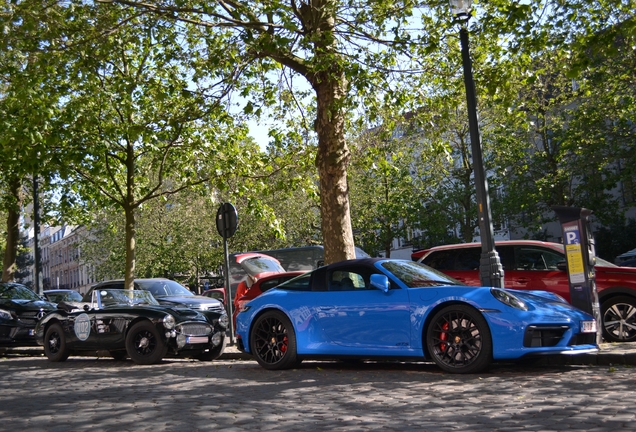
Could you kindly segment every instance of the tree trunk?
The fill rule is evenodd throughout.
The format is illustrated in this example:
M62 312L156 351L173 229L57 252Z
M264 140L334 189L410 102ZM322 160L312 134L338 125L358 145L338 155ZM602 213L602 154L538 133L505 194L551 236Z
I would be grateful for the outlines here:
M135 159L134 146L129 140L127 144L126 169L126 192L124 208L125 216L125 251L126 255L125 276L125 289L134 290L134 281L136 266L136 258L135 254L136 246L136 226L135 213L136 209L134 192L135 188Z
M344 131L344 115L341 106L345 94L346 80L343 73L336 74L326 73L313 85L317 95L317 117L315 126L318 136L318 148L316 163L320 178L321 220L325 255L325 264L355 258L355 251L351 223L347 176L347 169L351 155L345 140Z
M136 263L135 249L136 241L135 209L127 206L125 210L126 221L125 230L126 265L125 268L125 289L134 289L134 282Z
M9 191L13 199L12 205L9 205L7 217L7 235L5 252L3 260L3 265L2 282L13 282L17 268L16 258L20 235L19 225L20 215L20 210L22 206L24 197L22 191L22 181L18 178L14 178L11 182Z

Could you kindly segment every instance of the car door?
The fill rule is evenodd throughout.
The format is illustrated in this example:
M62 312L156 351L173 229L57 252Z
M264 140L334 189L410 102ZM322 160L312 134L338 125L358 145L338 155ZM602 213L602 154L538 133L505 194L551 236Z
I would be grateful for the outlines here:
M563 254L549 248L535 245L513 245L514 253L514 265L506 269L505 274L506 286L517 289L528 290L541 290L555 293L563 297L569 301L570 297L567 272L558 269L557 264L564 261L565 258Z
M396 287L387 293L370 286L370 276L373 272L365 268L340 267L327 272L327 291L317 293L313 296L316 302L316 321L326 337L334 344L355 349L385 351L406 349L410 348L410 307L407 291Z
M445 249L433 251L423 259L423 263L433 268L442 272L466 285L473 286L481 286L479 271L481 249L478 247L458 247L453 249Z
M125 331L127 320L119 311L115 312L103 307L102 309L93 309L88 312L91 324L91 335L86 341L86 345L91 345L92 349L111 349L124 347ZM114 282L109 284L105 284L96 289L103 291L109 289L123 289L123 282Z

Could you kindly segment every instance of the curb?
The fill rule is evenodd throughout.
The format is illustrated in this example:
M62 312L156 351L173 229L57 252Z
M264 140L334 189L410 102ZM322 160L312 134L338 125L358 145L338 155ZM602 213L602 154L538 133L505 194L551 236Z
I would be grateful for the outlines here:
M38 357L45 356L44 351L42 347L0 347L0 357L15 356ZM239 351L229 345L219 359L224 360L251 360L253 357L249 354L244 353ZM105 351L104 356L109 356Z
M573 365L626 366L636 366L636 342L629 342L627 343L605 343L601 344L599 352L595 353L568 355L550 355L533 359L532 364L538 366L566 366ZM44 356L43 347L0 347L0 357L13 356L29 356L33 357ZM229 345L219 359L222 360L253 360L253 355L241 352L235 346Z

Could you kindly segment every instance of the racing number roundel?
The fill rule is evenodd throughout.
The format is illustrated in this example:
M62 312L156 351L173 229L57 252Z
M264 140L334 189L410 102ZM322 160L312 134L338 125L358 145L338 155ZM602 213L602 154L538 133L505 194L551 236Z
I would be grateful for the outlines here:
M77 316L75 320L74 327L74 331L77 337L80 341L84 341L89 338L90 332L90 317L84 313Z

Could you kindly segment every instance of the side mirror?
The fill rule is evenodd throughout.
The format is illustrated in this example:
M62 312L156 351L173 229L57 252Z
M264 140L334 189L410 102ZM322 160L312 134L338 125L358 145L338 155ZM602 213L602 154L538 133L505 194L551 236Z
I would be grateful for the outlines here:
M567 271L567 265L566 261L559 261L557 264L557 269L563 271Z
M372 274L370 280L370 285L374 288L378 289L386 293L388 293L388 292L390 288L390 283L388 278L386 275L378 274Z

